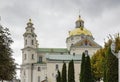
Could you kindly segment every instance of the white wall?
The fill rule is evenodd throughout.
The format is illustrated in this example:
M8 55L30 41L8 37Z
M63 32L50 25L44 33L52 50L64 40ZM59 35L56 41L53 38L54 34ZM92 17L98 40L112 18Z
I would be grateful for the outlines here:
M56 64L58 64L59 68L59 70L61 73L63 65L63 61L58 62L60 61L56 62L58 61L53 62L55 61L52 62L48 62L47 65L47 72L48 82L56 82L56 76L57 72L56 68ZM80 66L80 61L75 61L77 62L74 62L75 76L75 82L79 82ZM68 62L69 64L68 60L66 63L67 70L68 72Z

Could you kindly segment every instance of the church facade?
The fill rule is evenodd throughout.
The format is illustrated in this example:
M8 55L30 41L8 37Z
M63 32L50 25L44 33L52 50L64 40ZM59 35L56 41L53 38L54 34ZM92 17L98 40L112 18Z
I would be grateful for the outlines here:
M67 71L68 69L68 64L70 60L74 60L75 78L75 82L79 82L80 67L82 54L84 52L88 52L88 53L91 57L96 51L97 50L101 48L101 46L95 42L91 32L84 27L84 22L81 18L80 15L78 19L75 23L76 25L74 29L70 31L69 30L69 35L66 39L66 42L67 48L39 48L38 45L39 45L37 40L37 36L35 32L34 33L35 27L34 29L33 24L30 19L29 22L27 24L26 30L24 34L23 33L24 41L24 47L22 50L22 57L21 74L21 82L56 82L57 73L58 69L61 73L62 69L63 62L65 62L67 66Z

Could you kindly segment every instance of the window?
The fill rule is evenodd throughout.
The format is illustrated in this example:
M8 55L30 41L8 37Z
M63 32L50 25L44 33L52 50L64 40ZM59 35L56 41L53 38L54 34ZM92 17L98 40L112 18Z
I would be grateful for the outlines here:
M25 40L25 45L27 45L27 40Z
M24 60L26 60L26 54L24 54Z
M38 76L38 82L40 82L40 76Z
M72 40L75 38L71 37L71 41Z
M88 50L85 50L85 55L88 55Z
M59 53L62 54L63 54L63 52Z
M84 22L81 22L81 27L84 27Z
M32 34L32 37L34 37L34 34Z
M42 68L38 67L38 71L41 71L41 69Z
M52 76L54 76L54 73L52 73Z
M73 46L73 43L70 45Z
M84 39L84 36L82 34L81 38Z
M60 69L59 68L58 64L56 64L56 70Z
M34 59L34 54L32 54L32 59Z
M31 36L28 36L28 38L31 38Z
M75 53L73 53L73 56L75 56Z
M31 42L32 46L34 44L34 40L32 40Z
M42 61L42 57L39 57L39 58L38 62L41 63Z
M24 77L26 74L24 69L24 71Z
M85 44L87 47L88 42L89 41L85 40Z

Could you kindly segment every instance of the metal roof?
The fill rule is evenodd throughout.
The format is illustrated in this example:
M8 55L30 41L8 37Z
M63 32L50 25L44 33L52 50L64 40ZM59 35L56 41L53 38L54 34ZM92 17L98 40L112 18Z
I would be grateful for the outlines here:
M37 51L39 52L43 52L48 53L46 52L53 53L67 53L68 52L67 48L38 48Z
M70 61L68 60L80 61L82 57L82 55L73 55L68 54L64 55L46 55L46 59L48 60L52 60L55 61L53 60L58 61Z

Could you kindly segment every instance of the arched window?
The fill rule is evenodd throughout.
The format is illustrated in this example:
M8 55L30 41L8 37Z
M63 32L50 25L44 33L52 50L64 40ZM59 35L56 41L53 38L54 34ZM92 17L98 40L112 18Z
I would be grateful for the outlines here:
M41 69L42 68L38 67L38 71L41 71Z
M88 45L88 41L86 39L85 41L85 45L87 46Z
M32 54L32 59L34 59L34 54Z
M24 69L24 71L24 77L26 74Z
M27 40L25 40L25 45L27 45Z
M24 60L26 60L26 54L24 54Z
M71 37L71 41L72 40L75 38Z
M58 64L56 64L56 70L60 69L59 68Z
M73 46L73 43L70 45Z
M85 50L85 54L87 57L88 53L88 50Z
M42 61L42 57L39 57L38 62L41 63Z
M34 44L34 40L32 40L31 42L32 46Z
M75 53L73 53L73 56L75 56Z

